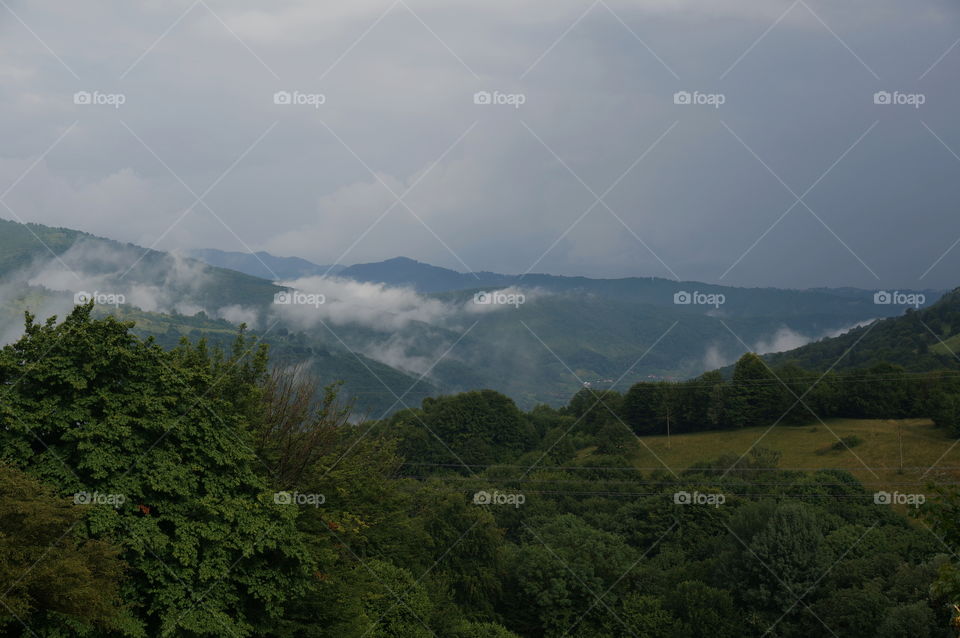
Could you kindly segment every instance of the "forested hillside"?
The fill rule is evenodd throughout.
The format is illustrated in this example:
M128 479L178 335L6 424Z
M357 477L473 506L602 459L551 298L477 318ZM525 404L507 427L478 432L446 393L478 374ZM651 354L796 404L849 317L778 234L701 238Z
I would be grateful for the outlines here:
M790 362L815 370L835 369L840 370L853 367L862 367L878 363L893 363L914 372L942 368L959 369L960 363L957 353L960 349L960 290L953 290L931 306L917 310L909 309L904 316L883 319L866 326L857 328L835 338L829 338L786 352L768 355L767 359L776 364Z
M948 636L957 600L960 497L953 482L938 486L902 483L890 493L866 487L846 472L779 468L779 452L760 446L684 468L638 469L633 463L642 450L634 435L659 426L649 387L637 385L625 395L585 390L560 410L542 406L525 413L504 395L488 390L434 398L383 421L354 423L349 403L302 371L269 366L268 349L241 332L226 351L204 340L165 349L110 316L96 320L88 303L59 322L27 323L25 336L0 351L0 383L5 389L0 428L0 570L6 583L0 625L6 636L446 636L474 638L589 636L711 637L836 635L857 637ZM664 392L719 394L722 419L709 427L765 426L776 404L761 358L747 354L731 381L675 387ZM932 404L901 394L887 402L840 382L832 393L837 410L858 409L892 418L923 412ZM916 381L929 399L954 392L952 380L923 376ZM694 404L681 400L676 409L694 419Z
M785 349L881 316L902 315L902 305L874 303L874 291L842 289L792 290L769 288L741 288L659 278L598 279L534 274L461 273L402 258L348 267L329 277L319 276L328 270L304 260L269 255L199 252L208 260L283 280L281 284L176 254L125 244L68 229L0 220L0 272L7 284L1 289L0 336L18 335L19 317L25 309L43 317L69 311L78 293L101 293L121 301L98 305L103 310L140 317L141 329L164 314L163 324L184 335L195 331L194 317L244 324L265 335L286 353L303 352L301 361L312 365L310 351L331 354L314 372L330 380L340 378L365 409L378 415L403 406L396 398L421 377L413 405L432 389L447 393L490 387L506 394L527 410L542 402L559 407L587 381L597 387L625 387L646 379L685 379L736 360L746 350L765 352ZM301 292L315 304L277 303L277 295ZM513 303L491 303L495 291ZM923 303L932 302L939 293L925 290ZM695 303L694 299L713 299L714 304ZM390 377L386 388L376 376ZM404 388L395 381L410 379Z

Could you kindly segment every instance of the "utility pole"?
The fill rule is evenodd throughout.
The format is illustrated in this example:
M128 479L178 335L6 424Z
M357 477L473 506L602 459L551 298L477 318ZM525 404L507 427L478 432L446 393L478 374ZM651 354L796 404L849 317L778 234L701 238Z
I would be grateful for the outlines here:
M669 450L671 446L670 439L670 409L668 406L666 415L667 435L667 446Z
M899 468L900 466L899 473L903 474L904 471L903 462L902 432L902 420L898 424L898 433L899 453L900 459Z

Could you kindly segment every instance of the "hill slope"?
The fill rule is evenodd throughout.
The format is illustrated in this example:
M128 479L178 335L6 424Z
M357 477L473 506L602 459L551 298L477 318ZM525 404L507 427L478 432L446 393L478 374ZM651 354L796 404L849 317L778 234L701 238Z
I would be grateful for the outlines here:
M767 359L774 364L793 362L810 369L824 370L834 364L837 370L853 367L862 367L882 362L894 363L912 371L923 371L941 368L958 369L960 365L957 355L960 344L960 288L945 295L932 305L918 310L908 310L903 316L884 319L856 329L837 337L824 339L783 353L767 355Z
M308 275L292 285L319 302L313 305L273 303L283 289L266 280L178 255L140 248L68 229L0 222L0 274L18 301L9 308L31 308L41 314L63 314L77 291L121 293L126 304L148 313L170 316L173 323L198 317L247 325L264 332L268 339L291 344L290 354L321 361L317 353L341 353L324 361L324 378L339 376L376 395L371 405L393 404L394 397L379 384L367 383L377 376L359 362L377 361L383 374L408 387L423 374L430 385L420 394L487 388L503 391L527 408L540 401L560 406L584 384L623 389L640 380L689 377L735 360L745 351L773 352L902 309L891 305L874 305L871 291L746 289L652 278L597 279L543 275L464 274L403 258L346 268L334 280ZM517 295L517 304L476 303L475 294L494 291ZM713 296L716 304L675 303L676 294ZM1 334L7 338L21 326L18 316L8 315ZM292 268L321 268L296 259L281 263Z
M319 265L298 257L279 257L263 251L259 251L253 254L249 253L211 249L188 250L188 256L210 265L233 270L256 277L269 280L284 279L294 279L310 276L321 276L328 273L336 275L344 266L331 266Z
M98 314L110 313L135 322L138 335L153 337L165 347L173 347L181 337L199 338L229 346L235 336L238 322L259 326L278 363L306 361L324 384L343 380L346 394L357 399L360 410L376 417L396 406L396 396L400 396L411 406L438 392L434 384L359 353L352 352L339 343L323 343L274 323L260 323L259 309L269 308L276 293L285 289L263 279L184 257L94 236L80 231L0 220L0 340L6 344L22 335L24 310L45 318L53 314L62 317L73 307L75 294L82 292L124 295L120 306L97 305Z

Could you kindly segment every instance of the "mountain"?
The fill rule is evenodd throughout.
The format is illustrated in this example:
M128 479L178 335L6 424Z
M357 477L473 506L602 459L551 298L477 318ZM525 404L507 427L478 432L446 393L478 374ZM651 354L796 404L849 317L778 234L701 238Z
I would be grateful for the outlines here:
M783 350L855 327L878 317L903 314L903 306L875 302L875 291L849 288L805 290L743 288L651 278L598 279L537 274L522 276L493 273L460 273L403 257L345 268L337 277L425 291L440 291L422 295L421 305L435 300L462 311L451 321L433 321L429 327L415 322L386 334L348 327L338 332L351 347L361 348L372 343L403 344L405 356L432 363L431 376L448 392L487 387L505 392L526 407L538 402L561 404L586 381L596 386L624 388L639 380L687 378L737 358L747 350L766 352ZM525 294L525 303L471 315L473 296L496 290ZM714 305L675 302L677 294L720 301ZM941 292L924 290L921 306L936 299Z
M21 280L65 293L70 297L79 292L106 291L124 293L130 301L148 310L168 304L185 308L229 305L239 299L246 299L256 303L270 303L275 293L284 290L269 281L232 270L211 266L184 256L145 248L100 237L72 229L50 227L38 224L24 224L0 219L0 277L6 282Z
M656 277L633 277L606 279L533 273L525 275L513 275L489 272L466 273L435 266L404 257L397 257L380 262L358 264L344 268L336 276L362 282L409 287L421 293L437 293L470 290L481 291L487 288L523 287L556 293L594 295L612 299L683 309L702 314L711 310L709 305L677 304L675 298L678 293L709 295L723 295L722 310L713 307L716 315L786 318L804 316L812 321L810 328L819 329L819 323L834 321L839 317L847 317L847 326L864 319L897 315L903 312L903 306L875 303L874 296L877 291L852 288L820 288L801 290L769 288L742 288L691 281L677 281ZM924 304L933 303L943 292L927 289L903 292L924 294Z
M960 369L960 292L958 288L940 298L936 303L918 310L909 310L902 316L883 319L833 338L826 338L786 352L767 355L767 359L773 364L792 362L809 369L826 370L832 366L835 371L853 367L863 367L884 362L900 365L910 371L926 371L944 368Z
M99 293L108 303L99 303L96 311L136 322L135 333L152 338L165 347L174 347L182 337L201 339L229 347L235 336L238 322L246 322L270 344L275 363L308 362L311 371L324 383L343 380L346 395L357 400L360 411L376 417L397 407L397 395L412 406L439 391L432 383L346 348L341 343L319 343L275 323L259 325L259 310L271 307L275 294L284 290L270 281L182 256L123 243L71 229L0 220L0 341L7 343L22 335L24 310L44 318L54 314L62 317L74 307L75 295Z
M406 257L398 257L379 262L356 264L343 269L337 276L363 282L409 287L421 293L437 293L472 288L508 286L515 281L516 277L494 273L484 272L472 274L463 273L417 261Z
M439 293L520 287L556 293L594 295L606 298L673 308L701 314L711 312L717 316L742 316L779 318L804 317L807 330L827 330L827 324L834 324L835 328L850 326L863 320L902 314L903 306L875 303L874 297L877 291L853 288L815 288L800 290L769 288L743 288L690 281L677 281L656 277L633 277L606 279L536 273L517 275L489 272L463 273L401 256L377 262L332 267L330 275L359 282L411 288L419 293L434 295ZM205 249L191 253L206 262L251 274L266 270L252 254ZM295 257L280 258L258 251L258 255L283 279L322 275L331 267L318 265ZM677 305L674 295L685 292L689 295L723 295L722 309L694 303ZM906 294L923 294L924 300L919 307L933 303L943 291L925 289L902 291Z
M561 406L584 384L623 389L640 380L688 378L735 361L745 351L771 352L789 349L874 319L903 313L903 306L874 303L874 291L750 289L653 278L598 279L535 274L462 273L403 258L346 267L335 278L305 277L294 291L257 277L178 254L146 249L68 229L0 221L0 336L6 343L19 335L25 308L43 317L69 311L78 292L97 293L101 309L137 320L138 330L172 346L181 336L226 340L241 321L264 336L284 362L306 361L323 380L345 380L345 389L373 412L396 407L398 395L409 406L434 393L488 388L502 391L526 408L541 402ZM272 262L302 269L307 261ZM928 290L926 304L939 294Z
M215 249L196 249L186 253L191 257L213 266L230 269L256 277L269 280L287 280L310 276L335 275L345 267L339 265L328 266L316 264L298 257L279 257L263 251L253 253L229 251L223 251Z

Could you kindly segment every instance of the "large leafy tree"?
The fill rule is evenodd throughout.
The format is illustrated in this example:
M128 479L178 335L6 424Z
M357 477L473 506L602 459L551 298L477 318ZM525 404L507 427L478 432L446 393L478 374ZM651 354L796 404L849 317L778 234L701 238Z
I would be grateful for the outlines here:
M790 403L785 403L785 389L760 357L753 353L745 353L736 363L732 378L734 389L727 411L732 424L739 427L747 426L770 425L783 415L784 410L789 407Z
M53 636L66 634L88 636L124 627L129 621L119 602L119 580L125 567L118 557L119 549L103 541L78 539L74 533L89 508L77 506L72 499L59 498L47 487L19 470L6 466L0 466L0 631L0 635L18 635Z
M508 561L513 565L515 605L512 624L523 629L524 635L559 635L578 628L582 630L606 622L606 616L618 605L619 587L625 587L628 569L639 559L636 553L619 535L595 529L576 516L565 514L543 521L538 526L524 526L523 543L514 550ZM607 592L602 600L598 600L599 593Z
M130 334L131 325L111 318L92 320L90 305L78 307L61 323L36 324L28 314L24 337L0 351L0 382L7 396L0 406L0 448L7 460L68 494L81 492L123 496L120 506L96 505L83 526L87 537L117 542L131 571L121 590L138 622L138 634L157 635L166 632L184 636L262 634L282 613L285 601L304 592L309 585L311 570L294 524L296 509L276 505L266 484L253 469L260 463L251 450L248 418L260 400L257 384L265 372L266 352L249 348L241 333L232 356L185 344L170 352Z
M623 397L621 405L623 420L639 435L662 433L658 421L660 404L662 400L664 385L644 382L640 382L631 387Z
M744 598L761 607L784 613L801 595L810 595L831 563L831 555L824 543L823 520L814 509L802 503L785 503L774 510L766 525L754 535L742 555L742 565L745 572L745 580L750 586L748 590L743 592Z
M399 452L411 462L427 462L463 468L462 463L470 466L501 462L516 458L535 443L537 433L526 417L509 397L491 390L482 390L424 400L422 408L400 411L389 421L385 431L401 440Z

